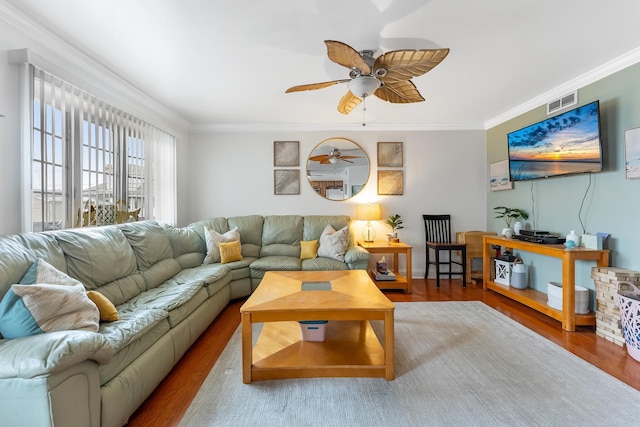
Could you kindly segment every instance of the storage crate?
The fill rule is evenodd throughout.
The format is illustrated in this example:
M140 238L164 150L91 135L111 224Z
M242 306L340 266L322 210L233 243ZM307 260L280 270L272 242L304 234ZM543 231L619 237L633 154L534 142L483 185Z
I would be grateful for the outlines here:
M326 337L326 325L329 321L323 320L321 321L300 321L301 333L301 337L302 341L325 341Z

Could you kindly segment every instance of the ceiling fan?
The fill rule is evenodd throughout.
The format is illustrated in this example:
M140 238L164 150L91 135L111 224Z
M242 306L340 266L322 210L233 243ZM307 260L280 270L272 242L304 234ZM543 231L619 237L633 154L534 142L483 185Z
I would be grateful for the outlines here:
M350 69L349 78L324 82L294 86L286 90L286 93L320 89L342 83L348 83L349 92L343 96L338 105L338 111L343 114L348 114L368 96L374 95L383 100L393 103L409 103L425 101L410 79L424 74L439 64L450 53L448 48L437 49L403 50L390 51L374 58L371 50L357 51L345 43L332 40L325 40L329 59L334 62Z
M330 153L326 154L314 156L309 157L309 160L313 161L317 161L321 164L336 164L340 161L344 161L350 163L354 163L351 159L359 158L359 156L343 156L338 148L331 148Z

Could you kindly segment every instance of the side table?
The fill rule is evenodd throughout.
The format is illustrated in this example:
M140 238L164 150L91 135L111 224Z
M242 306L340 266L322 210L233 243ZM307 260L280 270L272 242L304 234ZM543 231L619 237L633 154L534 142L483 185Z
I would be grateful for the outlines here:
M371 242L357 241L357 245L364 248L370 253L383 254L393 254L393 263L397 280L390 281L386 280L376 280L372 274L372 281L381 289L401 289L408 293L412 293L412 246L404 243L392 243L385 241L377 241ZM398 271L399 254L405 254L406 277L399 274Z

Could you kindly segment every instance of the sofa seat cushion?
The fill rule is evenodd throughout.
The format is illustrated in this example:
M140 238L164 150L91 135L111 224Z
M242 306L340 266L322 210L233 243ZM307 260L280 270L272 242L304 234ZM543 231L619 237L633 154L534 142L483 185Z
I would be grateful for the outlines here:
M255 277L253 271L300 271L302 262L299 257L287 256L266 256L258 259L251 263L250 267L252 271L252 277Z
M196 267L184 269L174 276L171 280L179 284L184 284L202 282L200 283L209 284L219 281L229 274L230 270L227 265L215 264L207 264L203 265L200 265Z
M115 377L126 368L143 353L148 349L170 330L169 322L165 319L161 319L160 321L145 329L143 334L140 334L135 340L131 341L125 346L121 348L114 355L109 363L97 366L100 378L100 385L103 385Z
M118 308L119 312L123 308L132 310L139 309L150 308L162 310L168 312L168 319L172 327L176 325L185 318L189 314L188 310L196 307L206 300L207 294L203 287L205 282L198 282L179 284L171 280L155 288L144 292L139 295ZM176 309L186 304L187 306L179 310Z
M214 282L205 284L205 288L209 297L213 296L217 293L223 288L228 286L232 279L232 274L230 273L221 278L221 279ZM246 268L248 277L249 268ZM234 270L237 271L239 270Z
M171 328L173 328L189 316L203 303L208 299L209 295L207 289L204 287L200 287L195 294L182 304L170 310L168 319Z
M310 271L319 270L323 271L330 270L348 270L349 266L345 263L331 258L317 257L319 258L307 259L303 260L301 270L306 271Z
M142 337L157 324L163 322L167 324L167 330L169 327L167 322L168 312L161 309L138 307L140 308L133 308L122 305L117 307L119 314L119 320L108 323L101 323L99 333L105 338L116 353Z

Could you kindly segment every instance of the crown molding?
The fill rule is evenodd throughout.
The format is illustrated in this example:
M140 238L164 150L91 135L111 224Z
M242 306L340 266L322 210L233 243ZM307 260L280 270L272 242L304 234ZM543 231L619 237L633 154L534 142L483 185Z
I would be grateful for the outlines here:
M361 123L338 124L333 123L315 124L281 123L276 124L260 123L214 124L201 123L192 125L189 129L189 133L230 133L271 132L288 132L292 131L303 132L311 132L332 130L333 131L358 131L362 132L373 131L446 131L469 130L484 130L484 125L481 123L444 123L438 124L424 123L367 123L364 127Z
M566 94L577 90L640 62L640 47L616 58L563 84L532 99L485 122L484 128L489 129L534 109Z
M42 51L36 46L17 49L18 53L10 53L10 59L15 63L22 58L35 65L57 74L64 79L71 79L70 83L78 86L87 91L99 91L95 95L128 113L136 115L153 125L166 130L167 125L171 126L173 131L182 133L189 128L189 122L104 66L83 53L34 21L26 15L15 6L4 0L0 0L0 19L32 39L42 47ZM73 71L78 69L82 74Z

